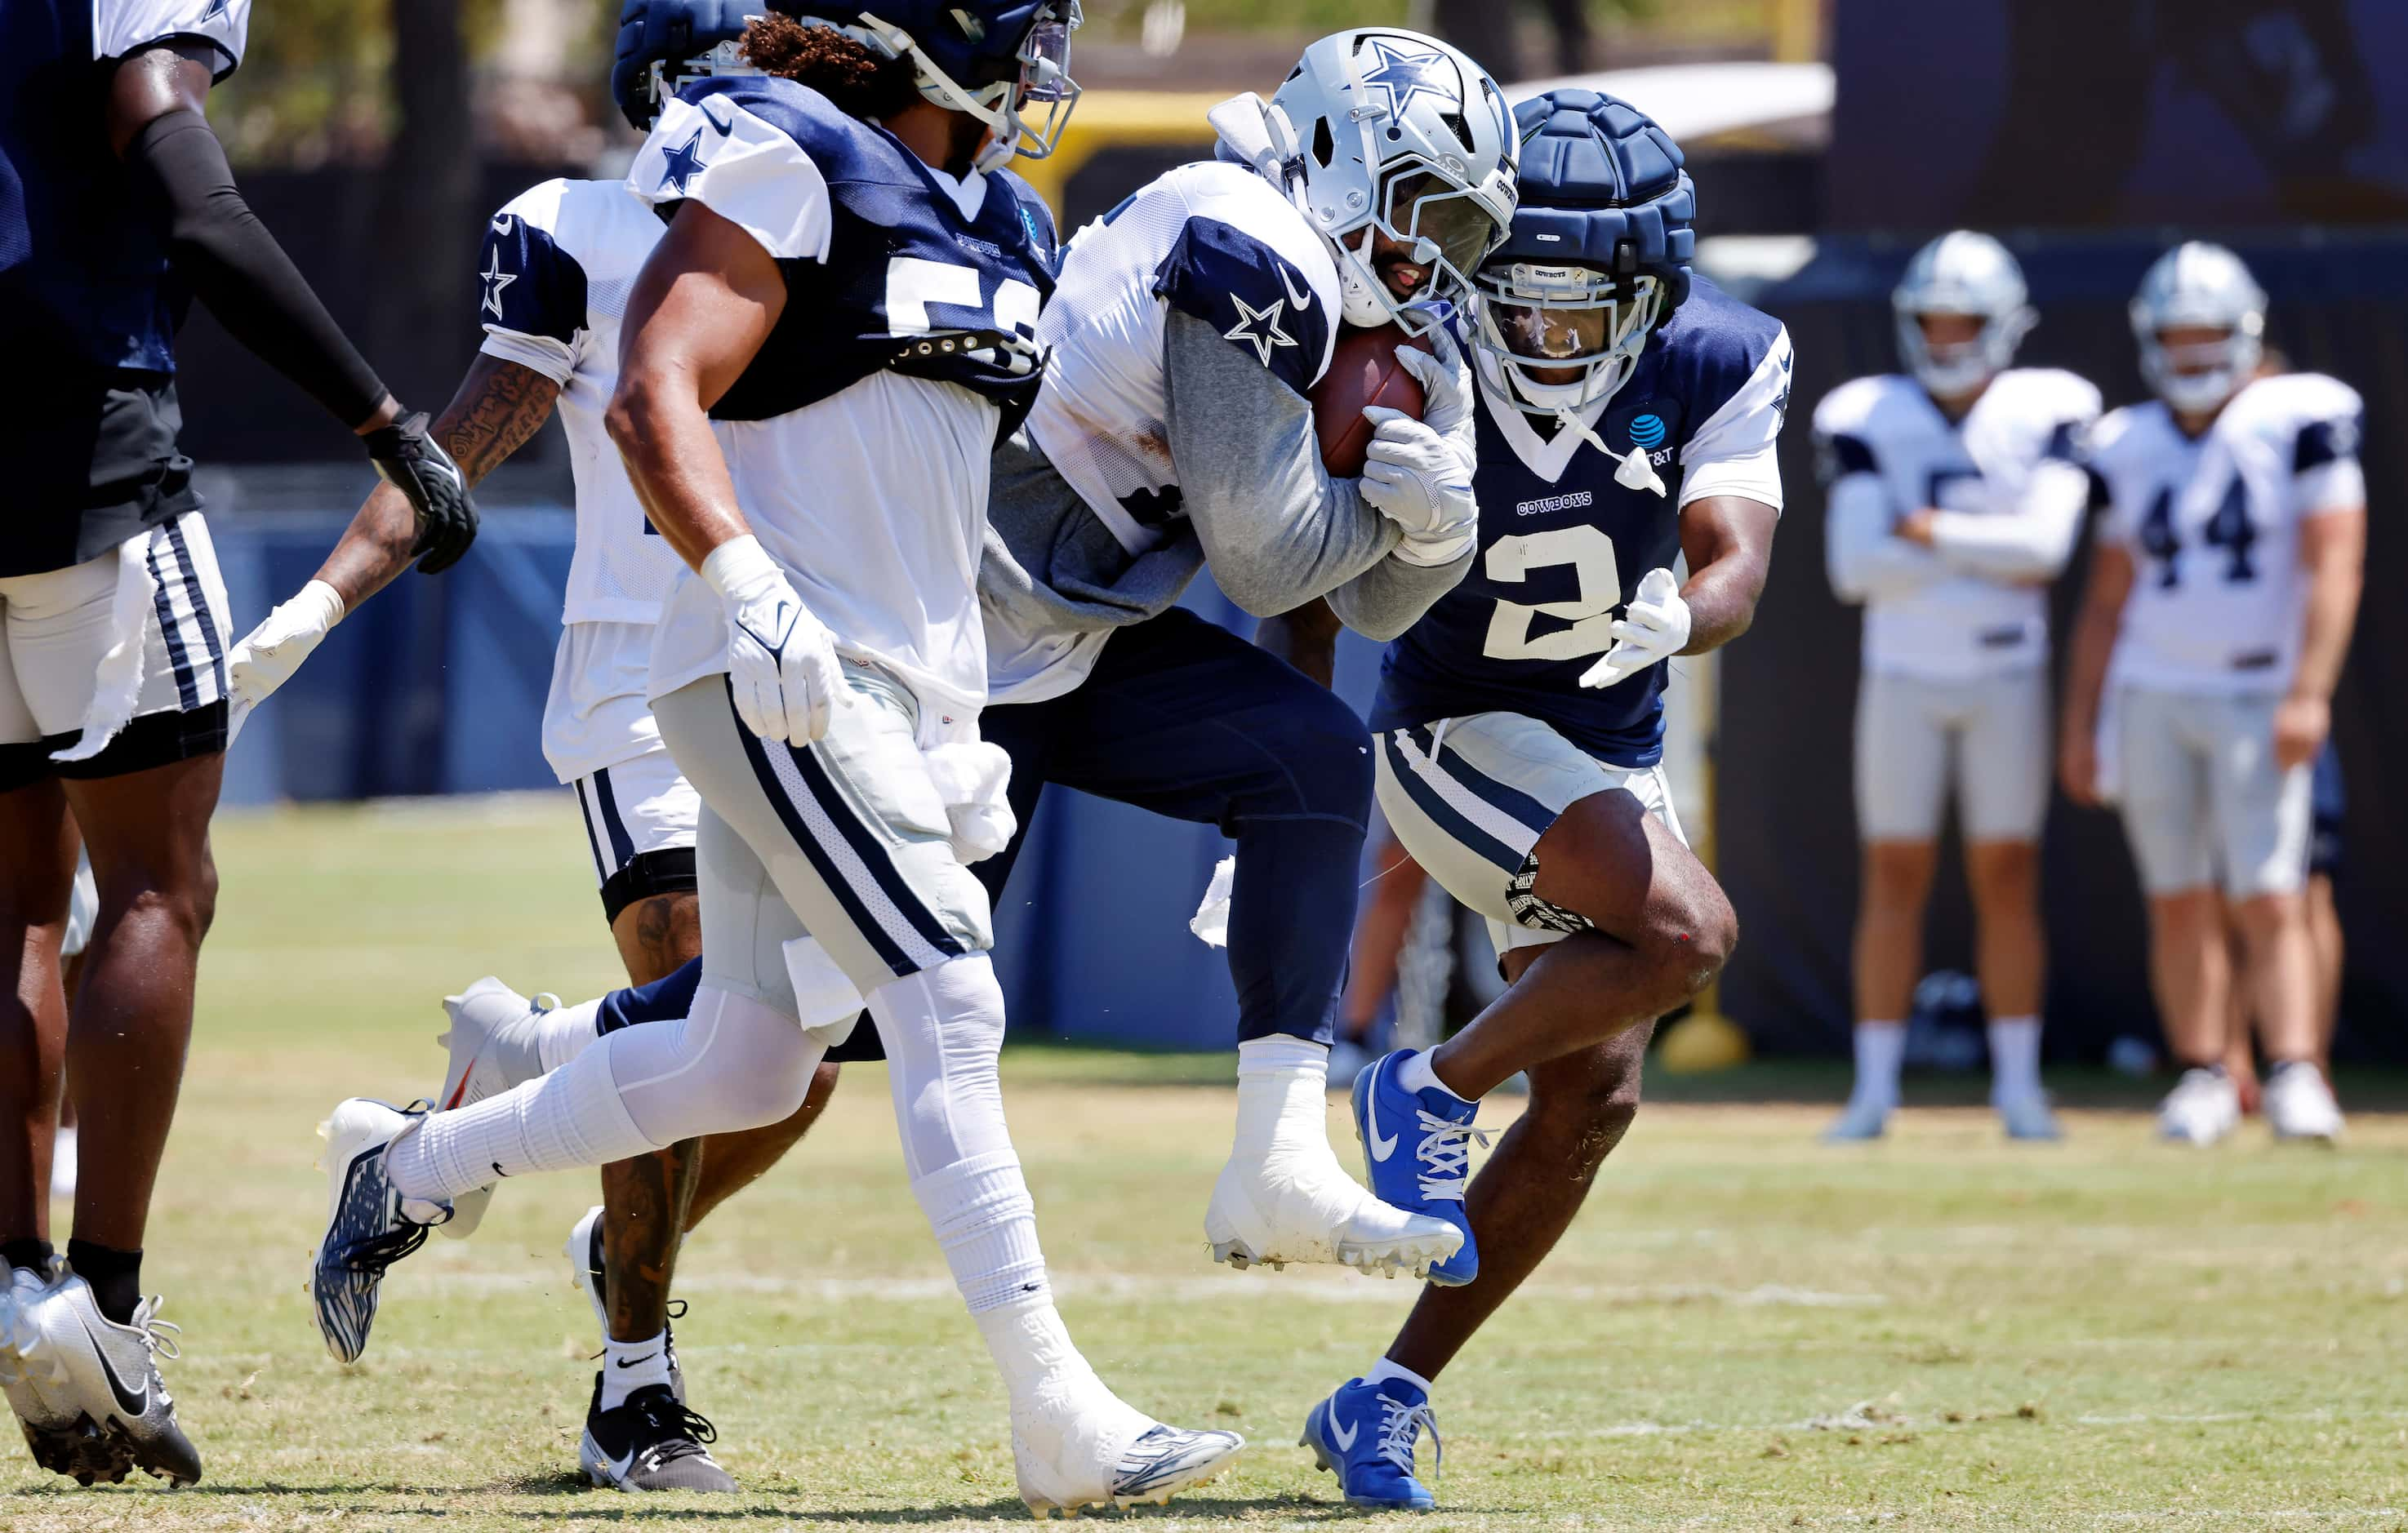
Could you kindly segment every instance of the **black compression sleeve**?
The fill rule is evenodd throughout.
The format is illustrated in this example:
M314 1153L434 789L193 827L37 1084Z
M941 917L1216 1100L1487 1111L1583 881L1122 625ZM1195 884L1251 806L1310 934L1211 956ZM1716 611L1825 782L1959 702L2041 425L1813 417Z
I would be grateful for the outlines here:
M146 123L127 147L124 158L138 195L146 199L168 243L169 258L194 292L236 338L328 408L349 429L367 421L387 394L382 383L334 321L276 239L247 205L236 184L221 144L200 112L179 108Z

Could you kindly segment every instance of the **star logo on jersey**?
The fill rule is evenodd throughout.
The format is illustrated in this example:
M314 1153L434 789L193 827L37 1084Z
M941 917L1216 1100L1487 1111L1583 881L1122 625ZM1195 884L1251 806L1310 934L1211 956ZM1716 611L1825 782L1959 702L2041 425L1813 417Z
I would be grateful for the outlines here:
M1390 116L1403 118L1417 94L1428 93L1450 105L1457 99L1458 86L1452 64L1444 53L1435 50L1413 51L1375 36L1367 44L1377 59L1376 66L1363 71L1361 77L1366 87L1386 92Z
M483 285L481 310L498 320L505 319L501 299L503 289L519 279L516 274L502 272L499 268L499 247L495 245L490 252L488 267L479 275Z
M658 190L673 189L681 195L685 194L689 181L703 170L703 160L699 148L704 130L698 127L683 144L665 148L663 155L664 170Z
M1251 344L1257 350L1260 362L1268 368L1274 349L1298 346L1298 341L1280 328L1280 321L1286 306L1286 299L1275 299L1268 308L1258 310L1233 294L1230 298L1240 315L1240 322L1225 333L1225 338Z

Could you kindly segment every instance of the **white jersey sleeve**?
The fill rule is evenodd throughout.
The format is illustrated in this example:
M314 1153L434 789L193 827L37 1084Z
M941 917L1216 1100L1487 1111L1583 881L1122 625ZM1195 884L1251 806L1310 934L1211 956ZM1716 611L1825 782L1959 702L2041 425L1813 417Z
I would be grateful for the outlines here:
M1777 458L1778 437L1788 408L1793 361L1790 337L1784 326L1747 380L1698 428L1682 450L1683 476L1679 506L1710 496L1729 495L1752 499L1780 510L1784 503Z
M742 228L775 259L825 261L834 229L826 179L808 150L781 128L722 95L706 95L697 101L670 101L630 166L626 189L646 204L693 199Z
M195 38L209 44L221 56L220 65L213 70L213 80L222 80L240 64L246 47L251 0L93 0L93 57L96 60L122 58L150 44L176 38Z
M2102 401L2097 387L2073 374L2053 369L2016 369L1993 380L1967 430L1980 438L1968 444L2001 482L2002 503L1984 515L1941 509L1930 527L1933 550L1945 564L1964 573L2014 580L2050 580L2061 571L2078 537L2090 485L2081 460L2083 437L2100 416Z
M553 179L522 193L488 221L477 278L480 285L479 319L486 335L482 351L514 361L565 386L575 373L583 343L589 336L586 273L573 251L563 248L556 233L567 181Z

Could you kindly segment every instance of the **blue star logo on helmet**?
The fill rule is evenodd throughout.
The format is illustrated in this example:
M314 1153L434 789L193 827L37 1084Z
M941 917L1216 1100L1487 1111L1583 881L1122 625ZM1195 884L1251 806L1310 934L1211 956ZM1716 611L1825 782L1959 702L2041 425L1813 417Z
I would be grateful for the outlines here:
M703 160L699 148L704 130L698 127L683 144L666 147L663 151L664 172L659 186L660 190L672 188L681 194L686 193L689 182L703 170Z
M1375 67L1362 71L1365 87L1387 92L1390 116L1401 118L1408 112L1416 94L1428 93L1451 106L1459 99L1459 84L1447 55L1435 50L1411 51L1386 40L1373 36L1367 45L1379 60Z
M1651 451L1661 445L1667 435L1666 423L1657 414L1646 413L1635 417L1629 423L1629 436L1635 446Z

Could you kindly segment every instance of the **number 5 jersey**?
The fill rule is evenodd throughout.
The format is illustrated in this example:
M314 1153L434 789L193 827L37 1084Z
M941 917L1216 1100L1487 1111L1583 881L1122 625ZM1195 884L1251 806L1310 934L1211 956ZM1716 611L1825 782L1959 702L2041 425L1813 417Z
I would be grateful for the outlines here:
M2303 636L2305 584L2297 559L2300 523L2316 515L2364 508L2367 492L2357 455L2364 408L2354 389L2319 374L2266 377L2245 385L2196 439L2184 435L2164 402L2152 400L2113 411L2099 423L2089 454L2094 503L2107 509L2098 537L2130 550L2136 568L2112 661L2111 681L2184 694L2281 693L2289 682Z
M1680 554L1680 510L1694 500L1727 494L1782 506L1775 442L1788 404L1792 351L1782 325L1698 277L1689 297L1656 333L1627 385L1578 415L1584 432L1514 408L1488 356L1477 354L1479 549L1469 573L1387 652L1370 727L1377 733L1495 710L1536 718L1590 754L1615 766L1644 767L1661 759L1663 664L1604 689L1582 689L1577 681L1611 645L1613 618L1650 569L1671 566Z

